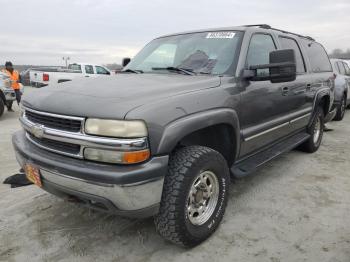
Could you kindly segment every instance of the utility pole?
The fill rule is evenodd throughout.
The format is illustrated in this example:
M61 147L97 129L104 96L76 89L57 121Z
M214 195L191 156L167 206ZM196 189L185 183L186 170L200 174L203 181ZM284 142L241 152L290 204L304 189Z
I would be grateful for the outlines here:
M68 60L70 60L70 57L62 57L62 60L66 61L65 62L65 67L68 68Z

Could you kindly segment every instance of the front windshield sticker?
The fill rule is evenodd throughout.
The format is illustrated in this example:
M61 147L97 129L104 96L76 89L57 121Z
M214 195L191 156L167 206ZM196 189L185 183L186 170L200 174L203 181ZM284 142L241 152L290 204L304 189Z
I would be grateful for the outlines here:
M223 38L232 39L235 35L235 33L233 32L211 32L207 34L206 38L217 39L225 39Z

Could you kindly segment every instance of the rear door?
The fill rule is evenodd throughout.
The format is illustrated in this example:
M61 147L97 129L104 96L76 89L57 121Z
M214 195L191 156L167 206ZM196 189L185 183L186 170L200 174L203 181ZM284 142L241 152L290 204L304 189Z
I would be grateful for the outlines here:
M93 77L94 75L94 67L91 65L86 65L84 66L85 72L85 77Z
M287 96L288 102L286 106L287 114L291 122L290 127L292 131L299 129L306 126L310 118L313 104L313 100L309 97L310 93L311 85L309 75L306 70L305 60L303 54L302 54L300 45L297 40L299 38L294 38L289 36L279 35L279 41L281 49L293 49L295 53L296 63L296 67L297 73L296 80L292 82L288 82L284 83L284 89L287 89L287 92L283 95Z

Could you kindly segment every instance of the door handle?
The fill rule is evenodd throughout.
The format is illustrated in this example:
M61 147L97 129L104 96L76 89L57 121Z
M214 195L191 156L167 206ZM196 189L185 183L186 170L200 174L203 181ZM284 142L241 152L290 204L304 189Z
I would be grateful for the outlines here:
M87 74L85 77L89 77Z
M306 87L306 91L310 91L311 88L311 84L307 84Z
M287 95L289 91L289 87L283 87L282 90L282 95L285 96Z

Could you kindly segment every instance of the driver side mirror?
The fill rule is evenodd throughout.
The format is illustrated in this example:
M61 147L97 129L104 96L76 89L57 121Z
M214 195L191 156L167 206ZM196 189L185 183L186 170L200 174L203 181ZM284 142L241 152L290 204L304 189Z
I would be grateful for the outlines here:
M244 70L243 77L249 80L254 81L264 81L269 80L273 83L278 83L294 81L296 78L296 64L295 53L293 49L285 49L283 50L278 50L270 52L269 57L269 64L259 65L250 66L248 70Z
M122 66L124 67L128 65L131 60L130 58L123 58L122 62Z

